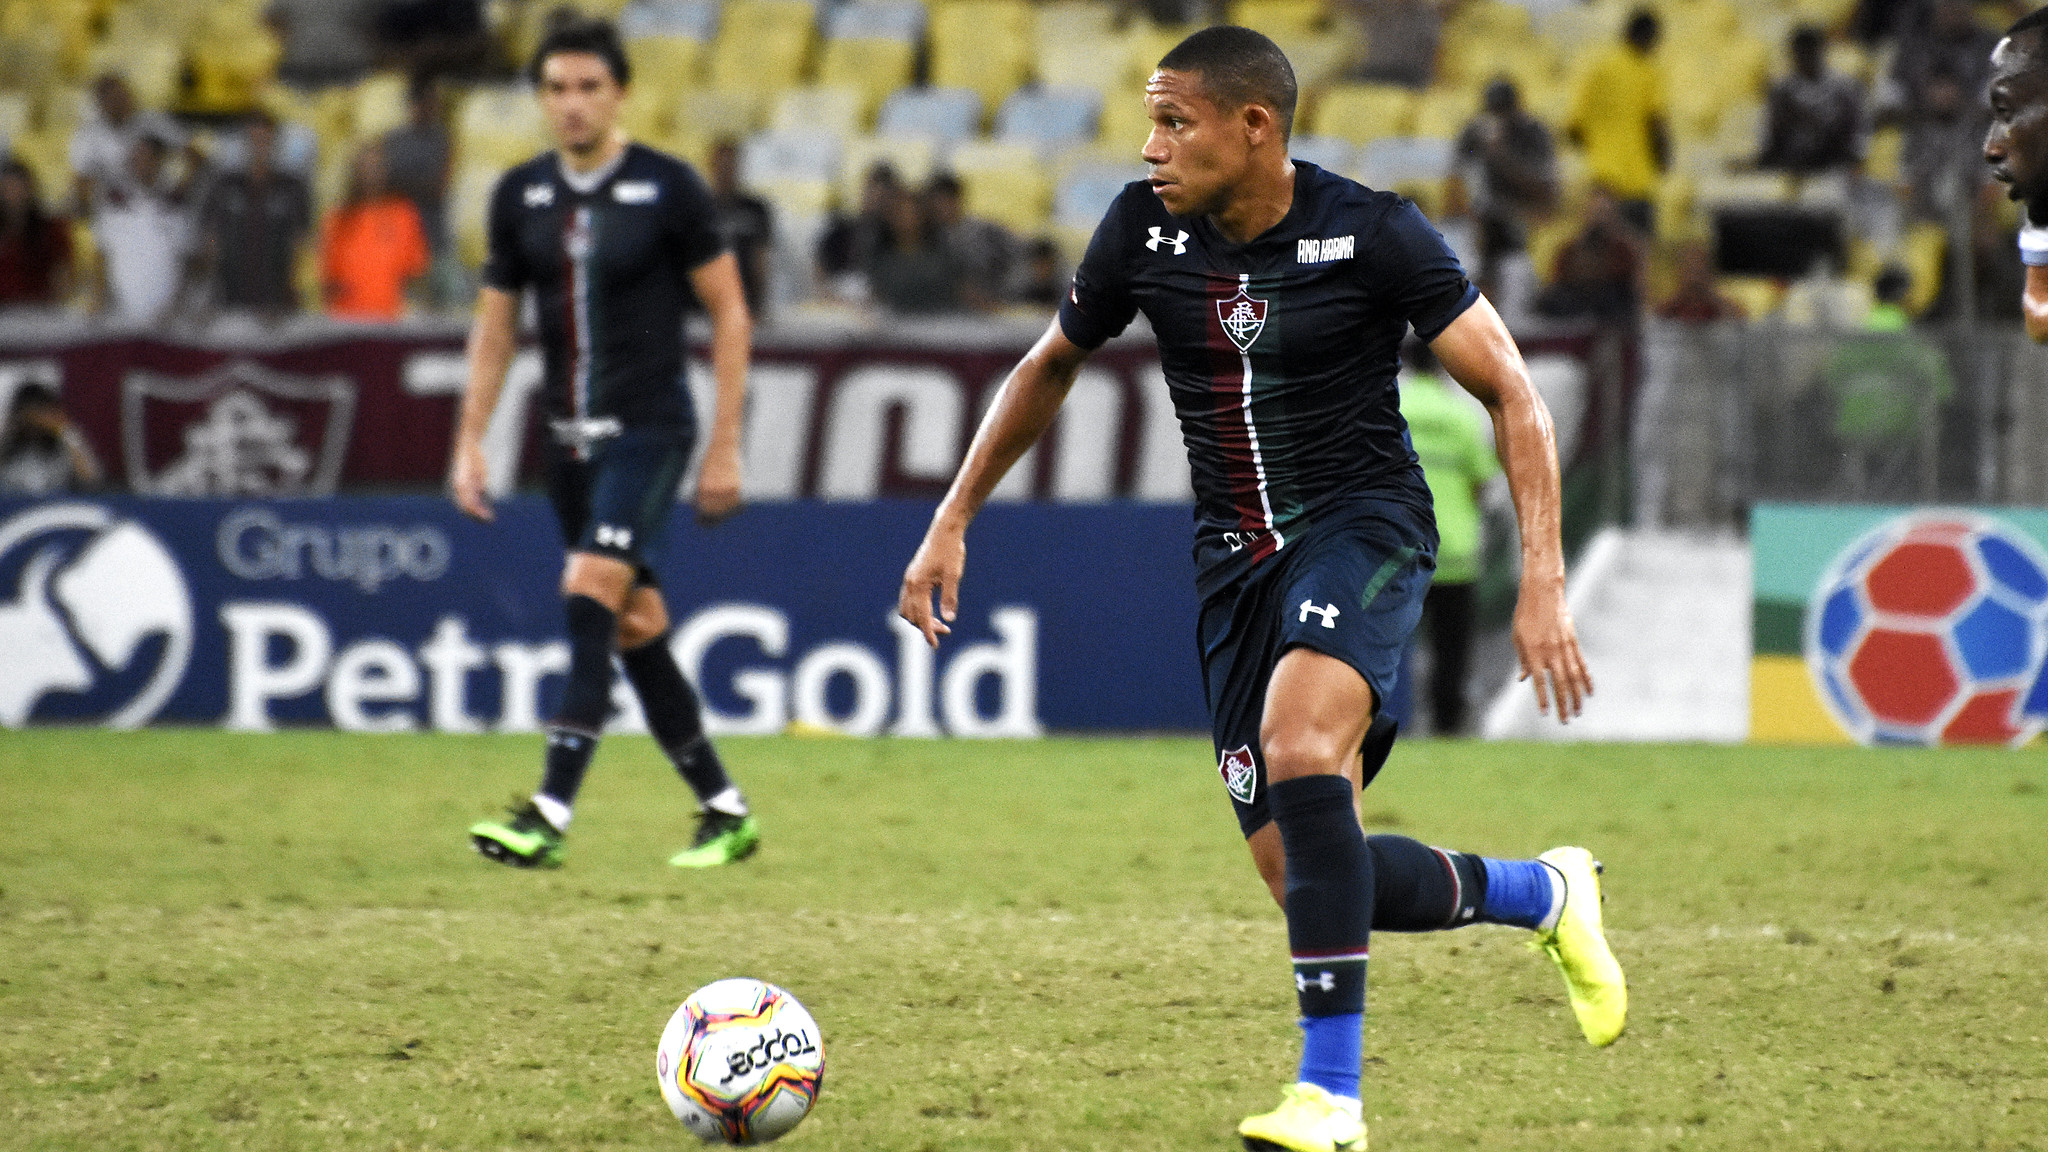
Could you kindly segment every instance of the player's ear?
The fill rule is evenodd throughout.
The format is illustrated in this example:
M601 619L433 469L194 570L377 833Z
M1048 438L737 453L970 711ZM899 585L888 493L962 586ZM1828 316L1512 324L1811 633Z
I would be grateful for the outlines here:
M1240 120L1244 128L1248 145L1255 147L1266 141L1274 133L1276 126L1276 119L1271 110L1262 104L1255 101L1246 104L1240 114Z

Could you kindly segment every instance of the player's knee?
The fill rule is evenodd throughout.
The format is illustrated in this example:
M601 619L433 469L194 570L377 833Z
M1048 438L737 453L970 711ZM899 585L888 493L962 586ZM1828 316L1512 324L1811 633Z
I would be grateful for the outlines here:
M1355 743L1346 739L1347 734L1318 725L1298 724L1270 725L1261 732L1261 743L1268 781L1278 781L1319 774L1338 774L1346 771L1357 751Z
M626 608L633 581L633 569L631 565L611 557L584 553L571 553L563 574L562 589L564 596L587 596L622 614Z
M619 620L618 646L620 651L628 651L658 639L668 630L669 620L664 607L657 601L649 605L641 597L635 597Z

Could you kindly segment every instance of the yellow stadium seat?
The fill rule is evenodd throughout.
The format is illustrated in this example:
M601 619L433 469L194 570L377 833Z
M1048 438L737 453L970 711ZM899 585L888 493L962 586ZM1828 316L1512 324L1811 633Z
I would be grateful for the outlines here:
M908 41L879 39L839 39L825 43L819 67L818 80L820 85L852 88L860 94L860 118L863 124L870 124L883 99L892 91L911 82L915 58L915 45Z
M1352 56L1355 46L1352 38L1340 33L1290 33L1272 38L1286 55L1295 72L1298 84L1304 90L1318 87L1333 79Z
M833 205L834 184L828 180L794 177L776 177L752 181L748 187L753 193L770 202L779 218L804 218L820 216L830 211Z
M1782 302L1785 294L1784 285L1778 280L1765 277L1737 276L1723 276L1716 279L1717 290L1741 306L1750 319L1760 319L1776 311Z
M491 194L504 169L496 166L476 164L460 167L452 181L447 206L450 227L455 239L458 258L470 269L482 266L487 250L488 212Z
M456 149L462 165L504 169L525 161L549 146L546 131L533 95L518 88L478 88L463 101L456 123Z
M204 114L241 113L257 108L262 91L274 76L283 51L281 43L253 12L227 5L210 8L193 32L185 58L184 75L186 85L180 105L186 110Z
M21 92L0 92L0 141L10 140L27 132L31 126L31 104L27 95Z
M626 45L632 68L633 87L648 96L651 103L670 103L676 94L696 84L700 78L707 46L701 41L683 36L644 36L627 41Z
M409 121L407 81L403 75L387 72L367 77L356 85L352 130L357 138L376 137Z
M1943 225L1923 221L1909 227L1901 245L1900 260L1911 276L1911 285L1906 307L1914 316L1923 312L1933 303L1941 288L1944 268L1947 258L1947 235Z
M775 131L820 131L842 136L857 135L861 129L862 94L856 88L816 86L785 90L775 97L768 126Z
M920 187L927 181L935 168L936 150L931 141L923 138L875 137L856 137L848 141L842 156L842 166L837 188L839 202L850 209L859 205L863 185L870 169L877 163L888 163L905 186Z
M1124 89L1106 94L1098 124L1098 147L1104 151L1134 157L1140 153L1152 128L1152 122L1147 111L1142 90Z
M1058 0L1038 6L1034 32L1034 56L1040 81L1050 86L1081 86L1107 90L1105 84L1114 84L1124 65L1120 53L1104 52L1105 45L1116 39L1116 8L1093 0ZM1101 69L1112 73L1104 83L1094 83L1088 78Z
M1128 85L1142 88L1156 68L1157 62L1195 30L1194 26L1155 25L1145 21L1134 21L1124 34L1125 80Z
M718 36L712 50L709 72L710 86L727 89L771 91L798 83L808 64L815 27L815 12L807 0L733 0L723 9Z
M125 77L140 107L165 108L177 101L185 54L180 43L168 37L152 37L147 39L105 40L92 50L84 66L84 73L90 77L113 71Z
M929 19L930 83L935 86L970 89L980 95L985 109L993 110L1030 75L1033 20L1032 9L1024 0L954 0L932 10Z
M1416 98L1412 90L1389 85L1347 83L1331 86L1317 102L1311 118L1311 132L1316 135L1331 136L1361 144L1379 138L1411 135Z
M1889 126L1872 133L1866 149L1866 174L1874 180L1890 182L1901 180L1904 139L1903 131L1895 126Z
M1414 136L1446 140L1456 140L1464 127L1480 109L1480 104L1468 90L1438 87L1422 93L1416 102L1411 132Z
M955 148L950 161L951 168L962 184L966 209L972 215L990 219L1021 235L1035 235L1043 231L1049 220L1052 190L1048 172L1034 151L1023 146L984 142L970 142ZM961 0L971 4L978 0Z
M1307 35L1320 30L1327 24L1327 10L1323 0L1237 0L1229 6L1230 23L1254 29L1277 41L1285 37Z
M765 102L762 93L709 89L691 89L683 92L676 98L672 119L675 132L682 134L701 133L713 139L724 137L743 139L762 127Z

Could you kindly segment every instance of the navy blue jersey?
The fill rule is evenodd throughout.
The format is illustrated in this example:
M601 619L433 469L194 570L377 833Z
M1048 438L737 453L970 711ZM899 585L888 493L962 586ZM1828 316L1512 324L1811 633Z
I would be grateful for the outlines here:
M694 297L688 274L724 251L709 190L687 163L632 143L608 176L584 193L568 183L556 153L546 153L507 172L493 192L489 217L489 251L482 278L489 286L514 293L530 287L535 295L545 366L544 410L564 442L583 443L614 434L625 426L692 430L695 416L686 394L683 318Z
M1151 323L1190 459L1197 504L1198 553L1227 556L1246 568L1285 547L1288 538L1318 523L1346 519L1360 497L1405 502L1430 518L1431 499L1397 404L1398 347L1411 325L1424 340L1434 339L1479 297L1442 237L1411 202L1298 161L1291 209L1277 225L1245 245L1230 243L1207 218L1171 216L1147 183L1134 181L1119 195L1095 233L1059 314L1064 335L1089 350L1124 330L1139 310Z

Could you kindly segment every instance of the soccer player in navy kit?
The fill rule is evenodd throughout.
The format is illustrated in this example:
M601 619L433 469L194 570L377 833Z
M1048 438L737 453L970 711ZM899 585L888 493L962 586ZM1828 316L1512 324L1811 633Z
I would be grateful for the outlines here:
M1602 933L1598 867L1583 848L1555 848L1535 860L1498 860L1362 832L1354 804L1392 746L1393 725L1377 716L1430 581L1436 540L1430 497L1398 412L1397 348L1410 326L1492 414L1519 518L1525 569L1512 633L1526 676L1563 721L1592 688L1565 608L1557 465L1549 418L1499 317L1470 284L1443 240L1410 202L1287 158L1296 91L1291 66L1270 40L1245 28L1216 27L1191 35L1162 60L1147 85L1149 181L1127 186L1100 224L1057 319L1003 386L904 578L899 611L935 645L956 613L967 525L1005 472L1048 426L1086 355L1144 311L1151 323L1190 457L1197 503L1198 639L1220 773L1260 873L1285 911L1304 1043L1299 1075L1276 1108L1238 1126L1247 1148L1355 1152L1366 1147L1359 1088L1369 930L1430 931L1486 921L1527 927L1562 970L1583 1034L1596 1046L1613 1042L1625 1024L1626 984Z
M469 374L451 469L453 495L465 513L489 521L481 443L516 344L516 320L522 291L534 293L544 360L548 489L569 548L562 581L571 658L563 704L548 727L543 780L535 796L505 819L472 826L472 844L488 858L520 866L558 866L575 798L610 709L613 655L618 654L657 741L699 798L700 819L694 843L669 861L685 868L720 865L751 854L759 838L756 823L702 730L700 703L669 651L669 617L648 558L664 532L695 440L696 420L687 392L683 320L693 293L710 314L717 403L694 502L701 521L717 521L739 506L739 433L752 328L734 256L721 244L710 191L686 163L626 140L615 128L630 71L618 34L604 22L583 21L556 28L538 46L530 71L557 148L511 170L498 182L489 207L489 251L469 346Z

